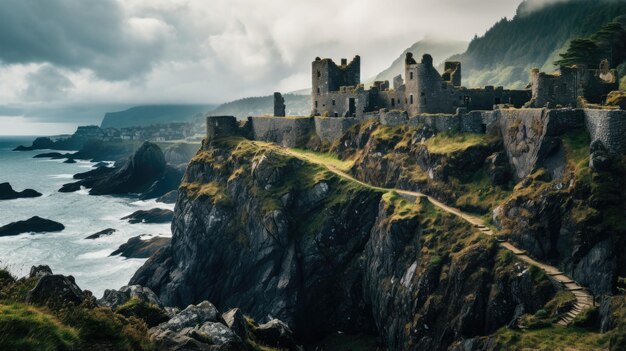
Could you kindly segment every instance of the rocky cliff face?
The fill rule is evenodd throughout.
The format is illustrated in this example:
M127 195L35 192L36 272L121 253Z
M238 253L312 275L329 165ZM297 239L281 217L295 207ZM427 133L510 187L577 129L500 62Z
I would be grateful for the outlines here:
M591 141L583 125L583 115L556 110L548 111L538 109L534 110L501 110L502 118L491 126L488 134L483 136L433 134L427 128L387 127L374 123L356 126L332 148L341 158L355 161L350 171L356 178L376 185L421 191L463 209L493 216L493 220L502 234L535 257L558 267L598 295L613 292L617 279L625 274L623 253L626 224L624 218L626 197L624 183L626 171L623 155L610 155L600 141Z
M241 139L224 139L205 145L190 163L180 189L175 212L171 245L158 252L136 273L131 282L151 288L165 304L183 306L208 299L222 309L236 306L259 321L277 317L288 323L301 340L317 338L329 332L379 333L390 349L445 349L456 339L488 334L503 325L514 324L522 313L536 311L555 294L554 288L545 276L498 251L495 241L481 236L467 224L437 210L425 200L414 203L337 177L325 169L288 156L279 147Z

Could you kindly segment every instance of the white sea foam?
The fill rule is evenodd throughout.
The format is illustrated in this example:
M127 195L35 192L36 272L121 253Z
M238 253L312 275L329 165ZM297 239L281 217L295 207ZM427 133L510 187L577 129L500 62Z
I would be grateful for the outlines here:
M147 201L140 201L130 198L106 196L87 196L89 190L85 189L71 193L59 193L59 188L71 174L84 172L83 164L91 166L91 163L66 164L58 161L49 162L31 157L44 150L17 152L10 151L17 144L4 148L0 148L0 157L2 181L8 181L16 189L31 188L46 195L38 198L0 201L0 226L16 221L38 216L62 223L66 228L62 232L8 237L0 237L0 266L6 266L10 271L19 276L27 275L31 265L48 264L55 273L73 275L81 288L90 290L97 296L101 296L105 289L118 288L126 284L145 259L128 259L121 257L108 255L130 238L138 235L147 234L170 236L170 224L130 224L120 218L140 209L145 210L156 207L172 209L173 205L158 203L153 200ZM107 228L118 229L112 235L86 241L85 237Z

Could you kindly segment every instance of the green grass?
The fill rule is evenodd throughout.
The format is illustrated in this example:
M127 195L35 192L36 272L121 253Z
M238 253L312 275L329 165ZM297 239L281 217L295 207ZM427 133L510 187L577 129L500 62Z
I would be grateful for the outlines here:
M25 304L28 291L33 288L36 283L37 279L14 279L5 269L0 269L0 350L13 350L38 351L100 349L129 350L152 350L154 346L147 336L147 327L144 321L133 316L129 317L113 312L110 308L96 307L92 300L88 300L79 306L59 303L46 307Z
M497 206L511 194L511 190L509 185L502 186L493 184L484 170L479 170L467 181L459 184L460 194L455 202L455 206L459 208L474 212L487 213Z
M347 160L343 160L339 159L337 155L332 153L321 153L308 150L301 149L295 148L290 148L290 150L300 155L305 159L313 163L320 164L328 165L333 167L339 170L344 172L348 172L353 165L355 161Z
M136 298L132 298L124 304L120 306L116 309L116 312L126 317L136 317L145 321L148 327L153 327L170 319L169 318L163 309L154 304L143 301Z
M213 204L215 205L228 206L231 202L228 196L221 185L216 182L199 183L195 182L191 183L186 182L182 182L180 186L180 190L185 192L189 198L194 199L210 198Z
M80 341L79 336L79 331L74 328L62 324L58 319L51 315L42 311L35 307L20 303L13 303L9 304L0 304L0 350L44 351L71 350L77 349Z
M580 328L553 326L549 326L544 328L534 329L517 330L504 328L499 330L496 334L496 349L503 350L525 350L566 351L583 351L604 350L608 350L609 339L608 335L589 331L585 329Z
M430 138L426 139L425 144L429 152L435 154L450 154L452 153L466 150L471 147L480 145L484 146L488 146L490 142L490 138L486 135L482 134L466 133L440 133Z

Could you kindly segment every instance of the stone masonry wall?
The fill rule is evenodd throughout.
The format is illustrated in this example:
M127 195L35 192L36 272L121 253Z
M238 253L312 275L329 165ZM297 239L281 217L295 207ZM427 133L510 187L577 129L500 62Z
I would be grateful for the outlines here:
M600 140L611 154L617 154L626 152L626 111L622 110L606 110L584 109L584 116L585 124L590 135L592 141L596 140Z
M315 132L319 138L323 141L330 142L337 140L343 136L347 131L351 127L359 122L359 120L355 118L327 117L318 117L314 117Z
M251 129L251 135L254 140L272 142L287 147L302 147L307 143L312 133L315 129L314 122L312 117L299 117L295 118L287 117L248 117L249 124Z

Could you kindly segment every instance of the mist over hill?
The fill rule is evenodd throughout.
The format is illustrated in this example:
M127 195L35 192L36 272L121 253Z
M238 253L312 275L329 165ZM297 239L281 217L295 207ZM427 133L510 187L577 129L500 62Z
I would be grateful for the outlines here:
M387 80L392 82L393 78L399 74L404 75L404 57L407 52L411 52L418 58L427 53L433 56L435 66L443 63L446 58L462 52L467 49L468 43L463 41L436 39L427 38L416 42L402 52L400 56L394 60L392 64L386 69L375 76L371 81L382 81Z

